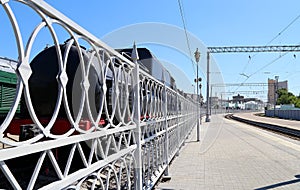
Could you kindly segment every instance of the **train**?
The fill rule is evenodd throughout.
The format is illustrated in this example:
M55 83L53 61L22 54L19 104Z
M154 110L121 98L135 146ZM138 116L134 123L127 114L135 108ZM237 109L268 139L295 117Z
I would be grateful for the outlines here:
M138 62L140 66L140 68L152 76L156 79L165 84L172 89L176 90L176 85L174 77L170 74L170 73L156 57L148 48L137 48L137 53L138 51L139 58ZM131 57L131 54L133 50L132 48L128 48L126 49L116 49L119 53L127 55L126 57Z
M7 58L1 57L0 58L0 118L5 117L8 112L10 109L12 102L13 102L16 91L17 76L15 75L15 71L17 64L17 62ZM16 112L19 113L20 111L20 107L19 105Z
M59 92L58 80L59 66L57 51L55 46L51 46L46 48L35 56L30 63L32 74L28 81L31 100L35 113L43 125L48 124L55 110L57 100ZM79 64L82 57L86 65L92 53L80 45L82 55L79 54L78 47L74 44L70 46L66 42L60 45L61 54L64 55L65 51L69 51L66 66L66 72L68 80L66 87L66 92L68 108L62 102L57 119L51 130L51 134L58 135L66 133L71 127L68 116L68 109L74 121L80 112L80 104L82 92L82 75L84 67ZM141 69L158 80L165 84L172 89L177 90L175 80L170 73L148 48L137 48L139 58L138 63ZM20 135L20 140L26 140L31 138L38 133L34 127L23 95L15 117L5 132L15 135ZM104 68L100 68L99 64L96 63L96 59L92 59L92 63L88 72L89 83L89 102L92 112L92 117L96 118L99 112L100 105L104 98L102 86L104 82L100 75L99 70ZM107 67L105 82L107 89L106 97L108 114L112 114L115 105L112 94L114 93L114 75L113 68ZM84 109L81 116L81 121L80 125L87 131L91 126L89 119L89 113ZM106 126L109 122L109 117L103 108L99 125ZM130 59L133 48L126 48L124 49L116 49L116 51ZM119 123L122 119L119 113L115 111L112 123ZM132 94L130 94L129 99L130 109L132 104ZM141 119L147 119L152 116L148 115L141 116ZM10 75L16 83L16 76ZM6 84L15 88L16 84ZM11 91L11 95L14 96L14 91ZM6 105L11 103L6 101ZM0 75L4 73L0 72Z
M49 123L54 112L55 112L58 96L61 92L59 87L60 83L65 83L60 78L59 64L56 47L51 46L46 48L36 55L30 63L32 74L29 79L28 84L30 96L33 108L41 124L45 126ZM65 64L68 81L63 92L67 96L68 108L63 102L60 106L57 118L51 130L51 134L58 135L64 134L72 128L69 120L70 115L75 120L79 114L81 115L79 126L82 130L88 130L92 125L89 119L89 113L85 110L80 114L80 106L82 91L82 85L83 73L86 72L87 65L82 66L79 61L83 59L86 65L94 53L80 46L81 54L78 50L78 46L65 43L60 45L61 55L64 55L68 51L68 58ZM89 87L89 103L93 110L91 113L93 118L97 117L101 110L101 116L99 122L99 126L105 127L112 122L117 124L121 121L126 123L130 121L124 121L128 116L122 116L116 111L114 111L116 99L114 99L115 85L119 85L116 78L114 71L111 65L102 69L96 62L96 58L93 58L88 71ZM25 97L23 92L20 103L12 121L4 132L4 137L15 135L19 137L18 142L26 141L41 133L40 129L34 125L27 107ZM7 70L5 63L2 67L0 61L0 123L4 121L13 103L17 85L17 78L16 74L17 62L10 60L14 66ZM142 70L176 91L177 90L175 80L166 68L162 65L151 51L146 48L137 48L139 56L138 64ZM25 189L30 180L30 175L25 175L27 171L32 172L35 166L34 161L39 159L39 153L32 154L7 160L6 163L15 175L16 179L22 180L21 186ZM45 176L46 180L38 184L37 188L50 183L55 180L55 173L48 159L42 167L39 175ZM72 150L72 145L68 145L54 149L56 158L60 167L64 167L69 157L68 153ZM145 109L147 103L147 96L154 96L156 95L144 91L143 98L141 101L141 120L146 120L152 117ZM81 159L79 153L75 153L71 170L74 171L84 167ZM91 142L88 141L80 143L84 154L89 155ZM116 51L130 59L132 48L116 49ZM4 174L0 172L0 188L10 186ZM132 104L133 94L129 93L129 109L132 109ZM107 103L106 110L100 108L102 103L105 99ZM121 93L118 107L122 105L122 98L127 98ZM106 74L104 80L100 75L101 68ZM105 81L108 93L103 93L104 89L102 87ZM127 82L128 88L131 88L131 82ZM46 137L39 141L49 140ZM79 133L74 132L73 136ZM106 94L105 98L102 94Z

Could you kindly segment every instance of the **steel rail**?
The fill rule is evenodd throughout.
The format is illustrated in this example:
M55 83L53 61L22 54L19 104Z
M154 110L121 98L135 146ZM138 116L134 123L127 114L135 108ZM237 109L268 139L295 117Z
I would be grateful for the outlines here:
M266 130L272 131L277 133L295 138L300 139L300 130L290 128L281 126L279 125L272 124L256 121L255 121L248 119L243 118L236 116L233 115L235 114L229 114L224 117L228 119L232 119L234 120L252 125Z

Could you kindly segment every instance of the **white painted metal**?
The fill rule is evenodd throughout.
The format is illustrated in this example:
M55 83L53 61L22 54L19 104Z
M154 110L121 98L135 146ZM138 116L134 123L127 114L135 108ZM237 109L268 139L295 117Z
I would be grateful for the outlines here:
M14 4L8 0L0 0L0 4L5 11L13 28L18 50L17 87L14 103L0 127L0 144L4 147L0 149L0 179L6 179L13 189L34 189L38 187L42 189L80 189L84 187L92 189L151 189L163 174L168 174L168 165L180 148L195 125L197 116L195 103L139 68L137 61L138 57L135 45L132 58L132 62L123 56L42 0L15 0L16 3L21 3L34 10L41 19L36 28L32 28L32 33L27 41L21 36L22 30L19 25L10 6ZM28 81L32 73L29 59L32 52L32 46L42 28L48 29L57 52L58 63L57 84L58 88L57 99L54 110L47 125L43 125L32 104ZM72 116L71 103L67 98L67 84L69 80L66 70L67 62L71 46L76 47L79 53L82 78L81 84L82 90L80 95L78 115ZM7 139L7 130L14 118L21 96L24 97L30 114L30 118L40 131L36 136L24 141ZM93 117L89 97L91 82L88 77L94 65L98 65L98 79L101 83L102 97L96 117ZM29 178L27 184L14 173L12 166L7 164L8 160L22 158L26 159L30 155L38 155L33 162L32 171L27 171ZM71 126L64 134L57 134L53 131L61 106L65 108L67 119ZM53 25L60 25L70 37L64 54L61 53L58 37ZM45 177L42 170L46 166L50 166L51 173L57 177L45 185L41 185L41 177ZM86 61L83 57L83 51L80 47L83 41L90 45L91 50L85 53L90 57ZM90 128L83 128L81 120L85 108L90 122ZM73 171L75 159L82 164L82 168ZM62 161L57 154L57 150L63 150L66 155ZM104 115L107 119L107 125L98 124ZM106 81L107 77L112 77L112 88Z
M136 149L134 154L135 162L135 189L142 189L143 185L142 172L142 155L141 150L142 152L141 141L141 132L140 121L141 115L140 104L140 100L139 71L139 67L138 62L137 62L139 58L136 46L134 43L131 57L135 65L134 74L133 86L134 94L134 106L133 104L134 110L134 121L136 125L136 127L134 131L134 135L136 140L137 149Z
M9 182L14 189L18 189L18 190L22 189L12 173L11 172L7 165L4 163L6 162L0 161L0 168L5 176L6 176Z

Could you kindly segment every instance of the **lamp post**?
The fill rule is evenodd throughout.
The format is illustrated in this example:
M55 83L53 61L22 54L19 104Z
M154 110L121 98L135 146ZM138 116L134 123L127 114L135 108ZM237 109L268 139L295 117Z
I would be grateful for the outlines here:
M195 94L195 87L192 83L192 86L194 94Z
M209 67L210 53L211 52L207 51L207 86L206 95L207 93L206 98L206 122L210 122L209 113L209 108L210 104L209 99Z
M199 85L200 91L200 105L199 109L200 111L199 110L200 114L200 126L202 123L202 119L201 112L202 98L202 93L201 92L202 86L201 82Z
M200 80L201 82L201 78L198 77L198 65L200 58L200 52L198 50L198 48L197 48L194 54L196 62L197 62L197 71L196 75L197 75L195 80L194 81L196 82L197 90L197 102L199 105L199 95L198 97L199 91L199 86L198 84ZM197 141L200 141L200 133L199 118L199 107L201 106L197 106Z

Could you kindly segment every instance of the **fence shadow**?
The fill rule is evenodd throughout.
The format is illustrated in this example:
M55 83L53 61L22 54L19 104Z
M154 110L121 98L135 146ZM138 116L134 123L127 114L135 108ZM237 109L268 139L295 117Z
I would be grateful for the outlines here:
M300 175L294 175L296 176L294 177L298 179L295 179L288 181L282 182L275 184L259 188L254 189L256 190L265 190L272 189L280 187L284 187L284 186L296 183L300 183Z

